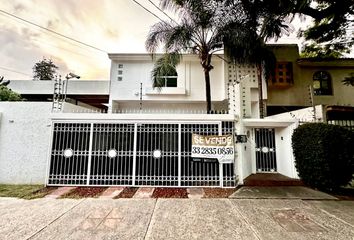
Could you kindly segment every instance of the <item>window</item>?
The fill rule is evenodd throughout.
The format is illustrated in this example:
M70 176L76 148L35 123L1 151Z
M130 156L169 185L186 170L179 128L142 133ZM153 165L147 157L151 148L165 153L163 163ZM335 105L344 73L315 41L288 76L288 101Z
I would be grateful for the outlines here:
M178 76L175 67L171 66L165 66L160 69L158 69L159 71L157 75L158 76L155 76L153 83L153 87L177 87L177 80Z
M313 76L313 84L314 94L317 95L332 95L332 84L331 77L329 73L325 71L317 71L319 72L315 72Z
M275 75L276 76L271 76L271 78L269 82L268 80L269 86L280 87L288 87L292 85L293 83L293 69L292 62L279 62L276 64Z
M162 77L158 77L158 78L162 85L159 86L166 87L177 87L177 76L160 76Z

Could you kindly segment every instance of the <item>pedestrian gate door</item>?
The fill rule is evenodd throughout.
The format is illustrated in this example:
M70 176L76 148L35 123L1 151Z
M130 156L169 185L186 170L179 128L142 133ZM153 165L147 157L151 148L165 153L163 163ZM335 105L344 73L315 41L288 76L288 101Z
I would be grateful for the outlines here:
M118 185L125 186L213 186L231 187L235 185L234 163L220 164L217 160L197 159L191 158L191 139L192 133L207 135L234 134L234 123L217 121L205 123L181 123L177 122L169 123L156 122L152 123L133 122L109 123L53 122L52 142L47 181L48 185L67 185L114 186Z
M257 172L276 172L277 170L276 157L275 134L275 129L265 128L256 128L255 130L256 154L256 166Z

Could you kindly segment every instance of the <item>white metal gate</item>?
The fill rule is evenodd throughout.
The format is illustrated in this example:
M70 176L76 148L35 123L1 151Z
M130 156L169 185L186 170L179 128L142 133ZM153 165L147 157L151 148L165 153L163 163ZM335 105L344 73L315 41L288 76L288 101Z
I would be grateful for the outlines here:
M256 154L256 166L257 172L277 172L276 156L275 133L275 129L273 128L256 128L255 130Z
M233 163L220 164L217 160L191 158L191 133L206 135L234 134L234 122L230 121L192 122L102 122L95 123L91 122L57 122L53 122L52 141L47 180L47 185L72 185L79 186L83 185L98 186L169 186L173 187L184 186L210 186L233 187L236 179ZM156 150L160 152L161 156L153 156Z

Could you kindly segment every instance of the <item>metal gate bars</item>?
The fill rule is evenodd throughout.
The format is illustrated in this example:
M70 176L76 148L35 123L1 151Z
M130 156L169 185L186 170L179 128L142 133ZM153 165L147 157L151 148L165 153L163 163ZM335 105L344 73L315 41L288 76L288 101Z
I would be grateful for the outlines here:
M269 128L271 129L265 128L256 128L255 130L256 154L256 166L257 172L276 172L277 170L276 157L275 134L275 129Z
M47 180L47 185L104 186L169 186L173 187L184 186L210 186L233 187L236 183L234 164L230 163L221 164L217 161L191 158L191 133L206 135L234 134L234 122L228 122L214 121L205 123L185 122L123 122L117 123L53 122L52 141Z

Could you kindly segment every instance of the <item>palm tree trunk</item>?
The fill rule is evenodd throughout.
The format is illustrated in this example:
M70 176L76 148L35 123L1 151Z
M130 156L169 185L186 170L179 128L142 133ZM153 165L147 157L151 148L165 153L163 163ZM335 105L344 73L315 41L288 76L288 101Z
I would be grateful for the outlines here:
M258 81L259 105L259 115L262 120L264 117L264 109L263 96L263 92L262 75L262 64L260 63L257 64Z
M206 92L207 111L208 114L211 113L211 97L210 80L210 73L209 75L210 70L206 69L204 69L205 80Z

